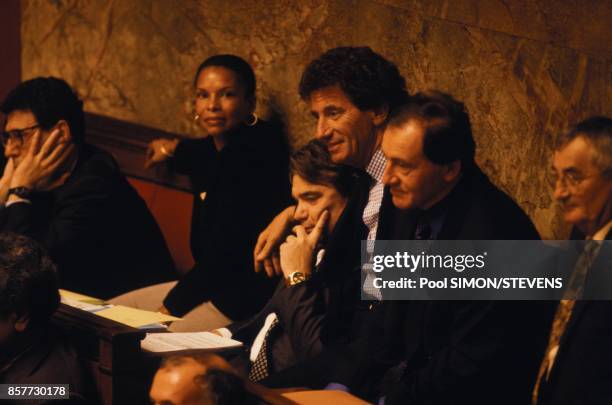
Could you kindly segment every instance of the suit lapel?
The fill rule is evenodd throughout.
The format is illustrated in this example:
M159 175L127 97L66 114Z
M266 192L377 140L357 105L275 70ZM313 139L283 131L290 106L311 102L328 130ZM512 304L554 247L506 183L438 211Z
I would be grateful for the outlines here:
M548 381L547 387L550 387L551 382L555 381L556 375L559 369L558 365L563 363L563 358L565 357L567 349L567 340L570 339L575 330L579 325L580 320L590 303L589 301L577 301L572 311L572 314L565 331L559 342L559 348L552 367Z
M469 198L470 194L468 191L470 178L465 177L455 188L448 197L452 200L447 204L448 210L436 239L441 240L452 240L463 239L462 235L471 204Z
M553 382L560 363L561 365L567 349L567 341L572 338L572 335L579 326L581 318L590 305L590 301L586 300L581 300L576 302L572 312L572 314L565 331L560 340L559 345L559 349L548 380ZM592 268L596 268L599 262L609 257L609 252L602 250L606 247L604 246L593 264ZM608 232L605 240L612 240L612 232Z

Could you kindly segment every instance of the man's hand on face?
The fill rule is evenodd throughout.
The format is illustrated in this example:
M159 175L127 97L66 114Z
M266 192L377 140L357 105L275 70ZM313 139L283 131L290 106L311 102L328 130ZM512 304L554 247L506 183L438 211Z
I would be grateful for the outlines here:
M5 204L8 197L8 193L10 186L11 181L14 171L14 162L13 158L9 158L6 163L2 177L0 179L0 204Z
M282 274L281 265L279 257L278 248L287 234L291 224L293 223L293 215L295 210L295 206L290 206L277 215L267 227L260 234L253 252L254 258L254 267L256 272L265 271L269 278Z
M315 226L310 233L307 234L305 229L302 225L298 225L293 228L294 234L288 236L286 240L280 247L280 266L285 277L287 277L292 273L297 271L302 273L307 276L311 274L314 267L314 262L315 250L323 232L329 219L329 213L325 210L320 216Z
M21 187L25 187L38 190L47 190L53 183L55 173L70 156L75 147L72 143L69 143L62 139L62 133L60 129L55 129L41 146L41 131L37 131L32 137L30 144L22 160L15 169L10 184L10 188Z

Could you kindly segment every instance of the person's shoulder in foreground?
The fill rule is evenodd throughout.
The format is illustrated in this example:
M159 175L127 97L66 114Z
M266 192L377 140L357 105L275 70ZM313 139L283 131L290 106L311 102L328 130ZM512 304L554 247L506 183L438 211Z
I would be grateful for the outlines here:
M54 265L41 246L29 238L12 233L2 232L0 236L0 384L67 384L71 399L79 400L86 394L85 375L75 351L67 339L50 326L50 318L57 308L60 301Z

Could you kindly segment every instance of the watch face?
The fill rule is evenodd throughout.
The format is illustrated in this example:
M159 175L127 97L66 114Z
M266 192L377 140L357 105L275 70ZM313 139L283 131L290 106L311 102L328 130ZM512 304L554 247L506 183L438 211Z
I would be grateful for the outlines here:
M303 273L299 272L295 272L290 275L289 280L290 284L293 285L300 283L304 281L305 281L305 276Z

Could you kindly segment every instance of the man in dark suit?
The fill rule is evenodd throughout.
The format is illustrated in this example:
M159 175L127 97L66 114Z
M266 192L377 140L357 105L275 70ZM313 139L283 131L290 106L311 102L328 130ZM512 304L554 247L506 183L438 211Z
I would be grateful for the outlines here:
M452 404L528 403L534 375L537 371L537 357L543 352L548 325L552 314L551 305L534 303L467 301L385 301L364 312L353 331L353 341L348 345L326 351L317 360L289 370L282 376L272 376L269 381L274 386L295 384L321 387L330 382L329 389L347 389L364 398L375 401L384 399L385 403ZM403 212L395 212L393 217L381 218L381 227L394 226L396 239L454 240L459 239L538 239L538 235L530 220L515 202L491 183L474 163L475 147L467 114L463 105L444 93L419 93L409 102L393 111L383 137L382 149L388 161L382 180L389 188L393 204Z
M58 266L60 285L64 288L103 298L107 298L129 290L175 278L172 260L158 226L143 201L125 179L112 156L84 142L85 131L83 105L67 83L60 79L50 77L33 79L19 84L4 100L1 111L7 116L3 134L4 153L7 161L0 183L0 230L8 230L31 236L45 246Z
M575 405L606 404L612 401L612 316L612 303L608 300L590 300L594 298L611 298L609 294L612 265L612 254L609 242L601 242L612 240L612 118L596 117L583 121L559 138L554 152L553 168L556 179L554 197L560 203L564 220L576 228L586 239L585 247L574 267L574 274L586 274L582 300L564 300L560 302L556 312L546 352L543 358L533 394L533 404ZM606 288L606 292L598 295L599 288Z
M57 332L50 327L49 319L58 306L60 301L54 264L39 244L29 238L11 233L1 232L0 237L0 384L68 384L70 397L75 401L82 399L86 389L84 374L77 356L70 344ZM39 403L35 401L23 401L24 403ZM22 403L17 400L10 403Z
M359 246L361 237L365 234L365 226L358 219L367 198L367 185L359 188L359 182L369 181L349 166L332 164L326 145L322 141L313 140L293 154L290 161L290 174L292 186L292 194L296 202L295 219L298 223L280 248L280 263L284 278L267 304L257 315L246 321L233 324L226 329L218 329L219 334L242 341L251 346L250 358L251 380L258 380L272 372L279 371L319 353L325 345L340 338L347 333L353 310L359 296Z

